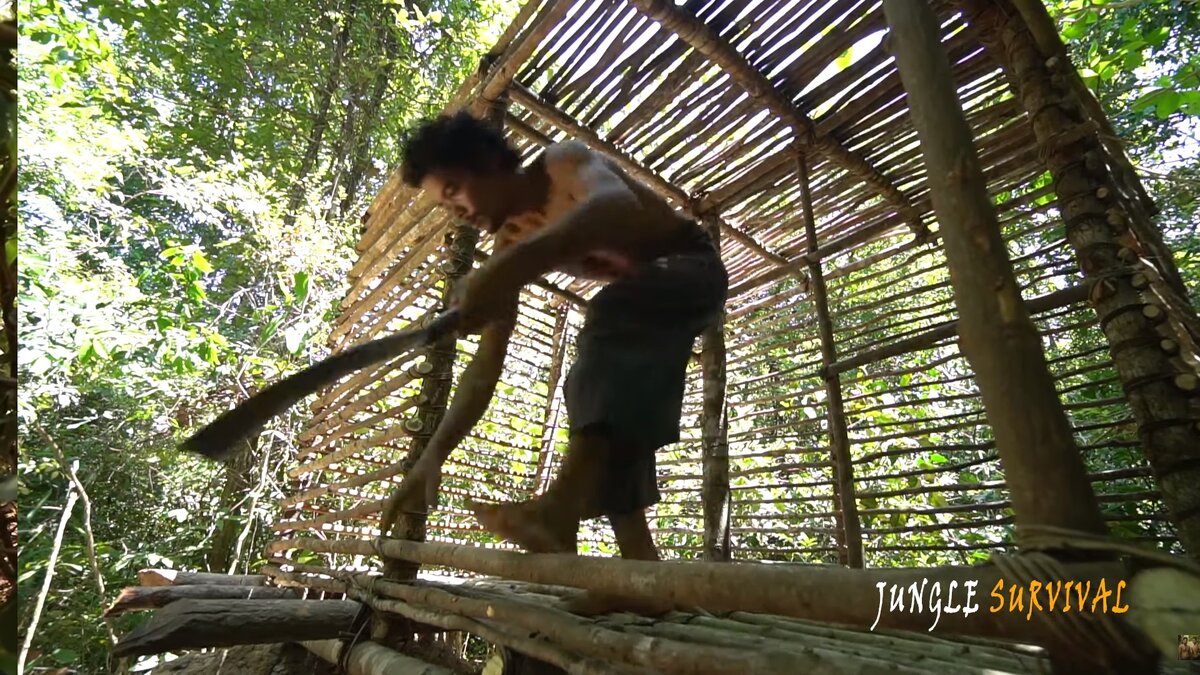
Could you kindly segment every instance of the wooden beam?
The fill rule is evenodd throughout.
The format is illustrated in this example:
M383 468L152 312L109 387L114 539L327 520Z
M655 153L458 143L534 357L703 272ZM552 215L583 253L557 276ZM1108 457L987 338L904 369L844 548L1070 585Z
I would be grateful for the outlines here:
M939 23L924 0L883 0L890 31L888 36L908 97L910 113L919 138L959 314L960 347L973 370L1001 459L1019 527L1051 527L1102 535L1106 532L1094 495L1046 361L1039 336L1023 302L974 146L972 135L961 108L947 58L941 44Z
M973 605L977 612L939 613L937 628L938 633L994 637L1050 646L1077 639L1073 633L1047 629L1044 613L1034 612L1041 620L1029 621L1024 612L988 612L988 593L1002 580L1006 598L1014 578L1003 569L994 565L911 568L850 569L831 565L789 565L733 564L698 561L644 561L565 554L526 554L465 545L411 542L391 539L374 540L300 538L276 541L268 546L267 555L286 550L392 557L522 581L583 589L643 602L666 603L678 608L699 607L711 612L754 612L859 626L875 628L927 632L935 619L933 611L887 611L887 595L894 586L906 593L911 583L924 588L954 589L954 606ZM1129 584L1127 565L1120 562L1059 562L1062 574L1053 577L1053 583L1073 581L1097 590L1101 579L1113 594L1119 583ZM1124 614L1107 613L1104 618L1128 628ZM973 590L973 600L964 600L968 582ZM880 584L884 584L884 604L880 612ZM1125 588L1123 601L1128 607L1129 588ZM1090 600L1082 613L1090 612ZM1040 603L1046 602L1043 590Z
M864 564L863 556L861 524L858 516L853 473L840 376L827 371L824 375L831 455L834 472L834 498L837 503L836 518L842 536L838 537L844 563L853 568L862 568ZM808 260L808 271L820 338L822 361L826 368L837 360L836 345L820 259ZM818 247L815 219L812 203L807 159L801 150L796 157L797 171L804 224L807 236L809 256L815 256Z
M887 201L894 206L916 235L925 236L926 229L911 201L885 176L859 155L847 149L835 139L827 135L819 135L808 115L777 90L764 74L756 70L750 62L711 27L670 0L630 0L631 4L691 45L695 50L722 68L751 98L761 101L765 107L793 128L798 143L813 148L834 163L873 187Z

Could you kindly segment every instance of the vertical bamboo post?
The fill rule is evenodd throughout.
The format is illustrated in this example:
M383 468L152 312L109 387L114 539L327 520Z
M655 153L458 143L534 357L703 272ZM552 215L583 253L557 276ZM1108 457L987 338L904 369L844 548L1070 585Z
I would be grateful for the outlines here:
M547 381L547 398L542 417L543 433L538 454L538 464L532 479L530 490L531 496L538 493L546 481L546 475L549 471L550 460L555 444L554 438L557 428L557 408L555 402L566 353L567 320L570 308L562 304L556 311L556 318L552 336L552 350Z
M1018 527L1049 526L1103 535L1105 528L1082 461L1046 363L1039 335L1027 313L986 187L971 132L961 108L935 16L924 0L884 0L890 43L908 97L910 113L919 138L950 271L959 318L960 348L974 371L1006 476Z
M422 382L421 394L423 402L416 413L422 427L414 434L406 461L408 470L415 464L444 417L449 399L457 353L457 334L449 334L438 341L429 349L427 361L432 367ZM458 223L447 237L445 248L446 258L439 269L445 274L441 298L443 306L448 305L454 296L458 282L471 271L480 234L479 230L467 224ZM413 493L420 496L422 503L420 508L414 508L409 504L399 504L400 511L391 532L382 535L417 541L425 541L427 514L424 502L425 490L422 486ZM407 580L415 579L419 565L390 560L385 566L384 575L389 578ZM489 107L487 119L493 126L502 127L507 104L503 99Z
M416 416L421 428L414 433L405 462L409 468L418 460L444 415L448 405L457 353L457 334L450 334L440 339L429 348L427 360L432 369L423 378L420 394L424 402L417 408ZM440 267L445 276L442 292L442 304L447 304L453 296L457 284L472 268L473 256L479 237L479 231L470 225L459 224L446 236L445 257ZM417 541L424 541L427 516L423 508L414 510L407 505L401 505L401 510L390 536ZM417 565L397 567L387 576L395 578L415 578ZM421 489L416 492L423 498L426 490Z
M971 23L988 29L978 31L981 40L1005 68L1018 99L1029 117L1038 147L1052 175L1067 238L1091 287L1089 300L1095 310L1138 427L1142 447L1153 470L1180 541L1192 557L1200 557L1200 434L1187 392L1175 383L1177 373L1151 319L1142 313L1147 304L1134 284L1136 253L1125 246L1130 240L1119 218L1109 223L1109 210L1116 192L1112 175L1101 162L1088 160L1102 157L1102 144L1094 132L1081 135L1069 133L1082 123L1072 91L1056 83L1020 14L1004 4L993 1L961 3ZM1066 135L1076 139L1065 142L1059 140Z
M702 333L700 362L703 381L703 397L700 421L702 436L702 479L701 498L703 507L704 559L711 561L727 561L731 559L730 545L731 495L729 480L729 461L727 431L726 384L725 314L722 310L719 320ZM720 224L717 218L706 213L700 220L720 251Z
M828 304L828 298L820 261L810 255L808 262L810 286L818 321L824 377L827 395L829 433L833 463L835 496L842 521L838 528L844 533L843 549L844 553L843 563L853 568L864 567L861 528L857 506L844 405L839 373L832 373L828 369L837 359L836 346ZM797 170L804 222L807 238L807 251L811 254L816 252L818 245L806 155L802 149L797 154Z

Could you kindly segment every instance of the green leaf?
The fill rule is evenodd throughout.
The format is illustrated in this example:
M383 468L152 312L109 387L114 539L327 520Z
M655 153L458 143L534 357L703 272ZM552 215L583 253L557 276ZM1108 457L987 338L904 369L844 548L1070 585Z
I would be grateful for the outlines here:
M60 665L68 665L75 662L78 658L78 653L68 648L57 648L50 654L50 658Z
M943 464L948 462L948 460L945 456L938 453L931 453L928 457L929 462L934 465Z
M308 295L310 278L308 274L304 272L295 272L293 282L293 293L295 297L296 304L303 304Z
M206 258L204 254L200 250L196 250L192 253L191 260L193 266L202 273L206 274L215 270Z
M14 237L7 240L5 245L6 253L6 260L7 264L12 265L17 259L18 250L17 239Z

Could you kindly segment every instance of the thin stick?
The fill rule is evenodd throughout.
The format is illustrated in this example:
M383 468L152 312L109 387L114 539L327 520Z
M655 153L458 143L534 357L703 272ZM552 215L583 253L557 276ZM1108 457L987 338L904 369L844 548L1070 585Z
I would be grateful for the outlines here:
M79 495L78 491L72 486L69 490L66 503L63 508L56 534L47 563L47 568L42 587L36 599L30 623L26 629L25 639L18 655L17 664L17 672L24 672L25 663L44 607L45 601L51 586L57 561L67 525Z
M103 577L97 560L95 542L91 522L91 503L83 484L77 474L73 465L67 462L65 455L56 442L40 425L35 425L38 432L53 451L60 466L71 482L83 506L85 542L88 559L95 581L98 593L102 601L107 597ZM116 638L111 622L106 619L105 626L111 644L116 644Z

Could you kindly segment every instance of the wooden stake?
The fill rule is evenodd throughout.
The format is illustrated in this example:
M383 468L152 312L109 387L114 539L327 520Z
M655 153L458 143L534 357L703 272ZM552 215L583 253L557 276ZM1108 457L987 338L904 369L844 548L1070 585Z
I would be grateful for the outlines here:
M889 35L923 153L960 316L958 320L961 350L973 369L1003 465L1018 525L1056 527L1104 535L1103 521L1044 357L1040 339L1023 303L974 148L974 141L959 104L947 57L941 47L938 21L925 1L885 0L884 7L890 30Z

